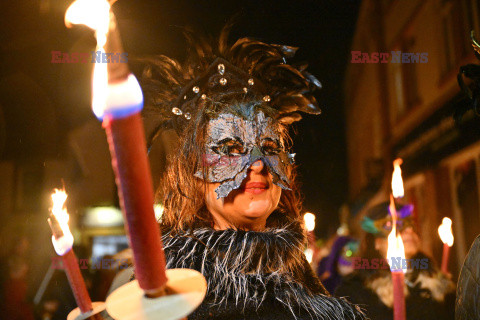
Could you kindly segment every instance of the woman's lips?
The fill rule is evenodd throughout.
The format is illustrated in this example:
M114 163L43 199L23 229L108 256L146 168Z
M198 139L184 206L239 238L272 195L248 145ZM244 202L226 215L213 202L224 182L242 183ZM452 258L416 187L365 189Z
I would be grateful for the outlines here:
M246 193L259 194L265 192L268 188L268 184L261 182L249 182L242 188Z

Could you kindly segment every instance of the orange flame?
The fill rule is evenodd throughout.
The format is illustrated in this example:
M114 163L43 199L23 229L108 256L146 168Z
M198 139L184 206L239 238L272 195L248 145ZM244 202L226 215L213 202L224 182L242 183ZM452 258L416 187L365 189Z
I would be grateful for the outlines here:
M113 113L118 112L125 115L125 111L130 112L137 112L143 105L143 95L137 80L131 73L127 78L126 81L113 84L108 82L108 72L107 63L95 63L93 72L92 89L92 110L98 119L103 119L104 113ZM113 13L110 11L111 5L105 0L76 0L67 10L65 17L65 22L68 27L77 24L83 24L95 31L97 41L96 52L102 57L106 55L105 48L109 32L116 32Z
M68 251L73 245L73 236L68 225L69 215L64 205L67 198L67 195L64 190L54 189L54 193L52 195L53 206L51 210L53 214L59 223L61 229L64 235L60 238L56 240L54 236L52 236L52 240L55 250L57 254L62 255Z
M395 207L393 197L391 197L390 208L392 215L392 229L388 237L387 261L389 262L392 271L401 269L405 274L407 270L402 268L403 261L406 259L403 241L400 234L397 235L396 228L396 224L397 216Z
M76 0L67 10L65 17L65 22L68 27L77 24L83 24L95 31L97 42L96 51L100 51L102 55L105 51L104 47L106 43L110 22L110 5L107 1L93 0ZM94 67L92 85L92 107L93 111L98 118L102 118L107 101L108 95L108 75L106 63L95 63Z
M442 223L438 228L438 232L441 239L443 243L448 245L450 247L452 246L454 242L454 238L452 230L452 221L449 217L444 217L442 221Z
M400 166L403 162L403 160L399 158L393 161L394 170L393 171L391 187L392 185L392 191L394 198L400 198L404 196L404 189L403 185L402 172Z
M106 1L96 0L76 0L68 8L65 15L65 24L69 27L78 24L82 24L96 31L100 34L106 35L108 31L109 25L110 4ZM106 37L104 44L106 41ZM98 41L98 34L97 39Z

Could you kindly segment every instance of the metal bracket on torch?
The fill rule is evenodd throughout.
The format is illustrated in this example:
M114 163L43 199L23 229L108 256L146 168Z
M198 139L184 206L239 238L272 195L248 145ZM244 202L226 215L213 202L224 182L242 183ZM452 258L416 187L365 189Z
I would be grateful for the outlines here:
M51 229L52 233L56 240L57 240L63 236L64 234L57 219L56 218L53 214L50 214L49 218L47 220Z

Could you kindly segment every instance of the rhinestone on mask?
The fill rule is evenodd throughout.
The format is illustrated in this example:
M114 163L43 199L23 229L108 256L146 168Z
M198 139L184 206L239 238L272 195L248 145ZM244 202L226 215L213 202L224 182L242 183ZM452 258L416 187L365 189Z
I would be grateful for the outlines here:
M225 72L225 68L224 64L219 64L218 67L218 71L220 75L224 75Z
M295 163L295 159L296 153L291 153L287 154L287 156L291 164L294 164Z
M268 95L267 95L263 97L263 100L266 102L270 102L271 101L271 97Z
M202 97L200 98L205 100L207 96L205 95L207 94L203 94L200 96Z
M220 80L220 84L223 86L225 86L227 83L227 79L225 78L221 78Z
M248 85L253 86L254 85L254 81L253 78L249 78L251 79L248 79Z
M197 86L194 86L192 89L194 93L198 93L200 90L201 89Z
M183 112L179 109L180 108L175 107L173 108L172 109L172 113L176 114L174 115L180 115L178 116L182 115Z
M245 87L244 86L243 90L246 94L248 91L249 90Z
M187 112L187 113L184 114L185 119L190 120L191 118L191 114Z

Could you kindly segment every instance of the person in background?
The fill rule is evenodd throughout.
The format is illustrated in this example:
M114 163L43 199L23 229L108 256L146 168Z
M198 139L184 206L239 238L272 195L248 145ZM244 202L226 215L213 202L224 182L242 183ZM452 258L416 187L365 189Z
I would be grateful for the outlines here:
M356 271L344 279L335 292L337 296L344 297L365 309L367 316L374 320L393 320L393 288L391 274L386 258L388 245L387 237L392 228L392 220L388 202L384 202L370 209L362 222L362 229L366 232L361 245L361 259L354 263ZM407 319L417 319L454 320L455 285L449 278L438 270L432 259L420 250L420 241L411 217L413 205L397 206L398 219L397 227L401 234L404 245L406 258L411 260L405 276L405 290Z
M341 279L354 271L352 259L358 255L358 242L354 239L348 236L341 236L336 238L328 256L324 257L320 262L317 269L317 274L325 287L332 295L340 283Z
M33 306L27 299L27 278L29 267L27 260L27 255L29 247L29 240L24 236L19 236L14 243L12 251L7 258L7 278L3 287L2 298L2 302L3 307L0 316L2 319L17 320L34 320Z

